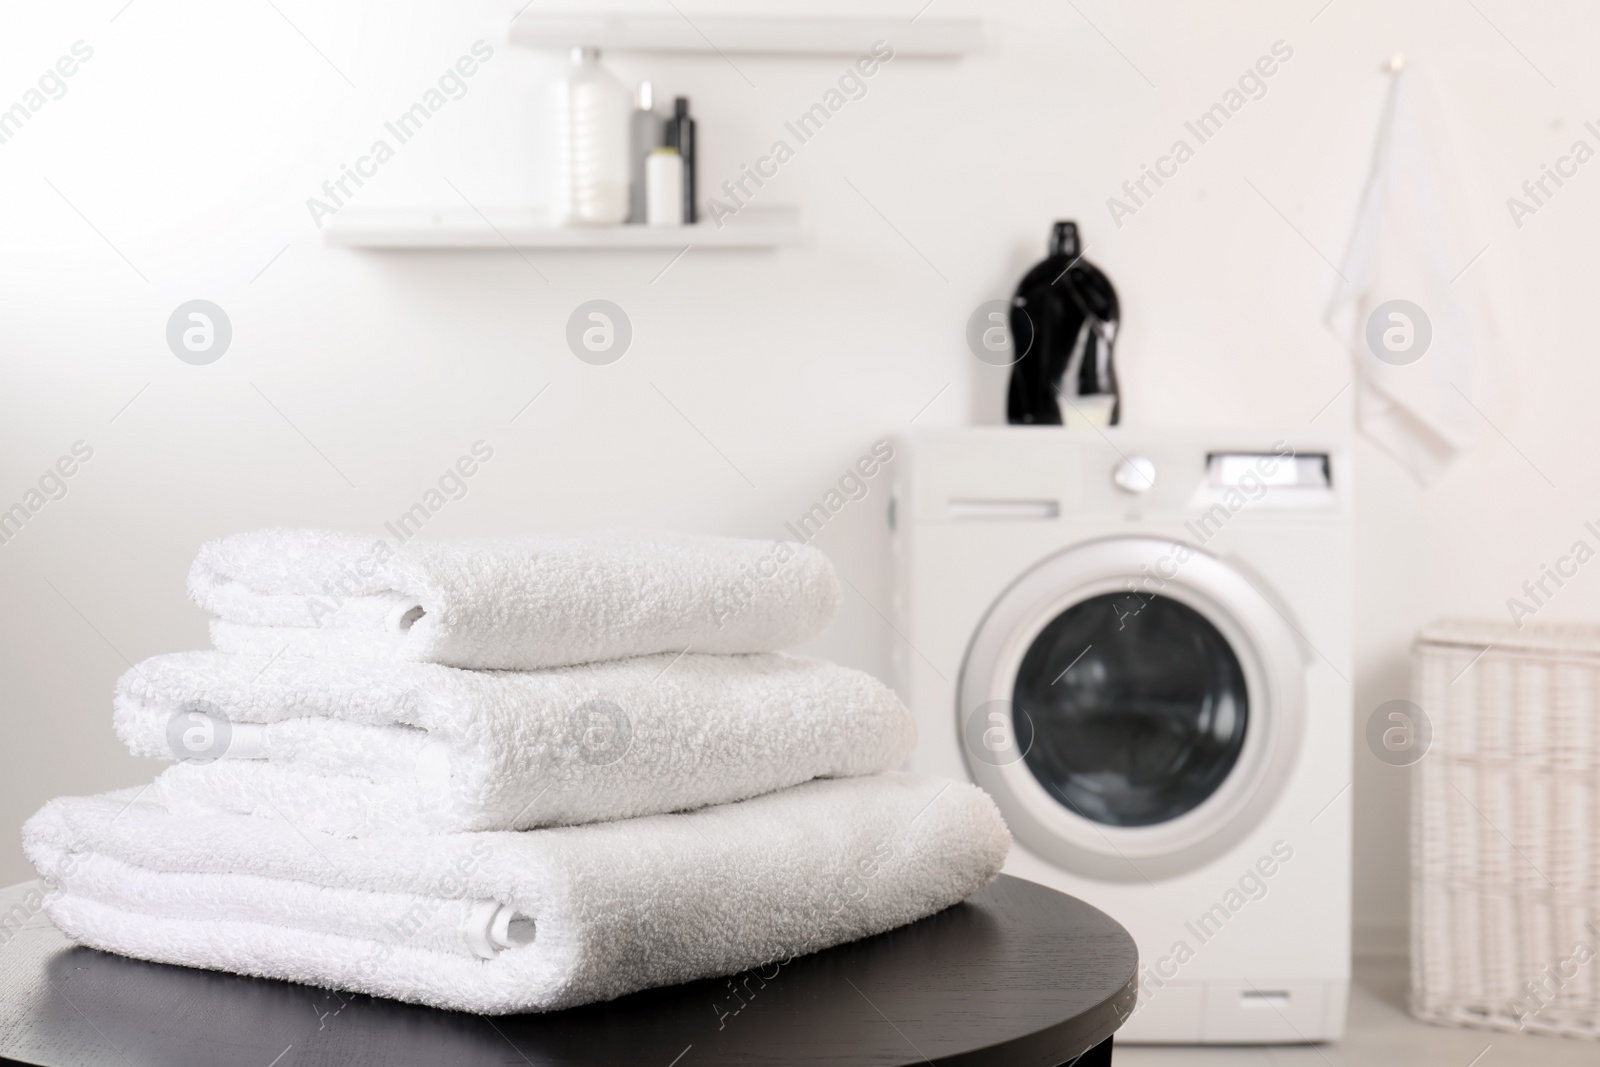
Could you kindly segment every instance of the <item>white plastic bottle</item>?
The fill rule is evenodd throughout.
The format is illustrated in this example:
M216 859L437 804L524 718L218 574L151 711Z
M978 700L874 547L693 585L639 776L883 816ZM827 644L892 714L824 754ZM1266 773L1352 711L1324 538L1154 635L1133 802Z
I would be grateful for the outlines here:
M600 65L597 48L575 48L572 52L572 68L555 89L556 123L561 159L557 174L554 216L561 225L614 225L622 223L628 214L630 170L628 156L630 105L625 87Z

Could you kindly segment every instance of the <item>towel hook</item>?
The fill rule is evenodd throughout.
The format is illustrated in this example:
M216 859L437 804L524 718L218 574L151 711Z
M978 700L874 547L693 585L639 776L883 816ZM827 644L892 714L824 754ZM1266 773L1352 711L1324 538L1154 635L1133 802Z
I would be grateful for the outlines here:
M1392 74L1399 74L1403 69L1406 62L1406 58L1404 54L1400 52L1394 52L1385 62L1380 69L1384 72Z

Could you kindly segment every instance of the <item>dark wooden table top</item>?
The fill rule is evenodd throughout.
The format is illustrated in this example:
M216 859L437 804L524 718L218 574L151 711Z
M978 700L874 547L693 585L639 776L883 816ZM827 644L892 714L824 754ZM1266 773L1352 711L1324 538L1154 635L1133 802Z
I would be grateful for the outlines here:
M1106 1042L1135 1004L1137 953L1129 933L1102 912L1074 898L1017 878L1003 877L962 904L903 928L735 977L693 982L556 1013L490 1017L428 1008L277 981L143 962L74 946L40 914L28 915L21 928L0 925L0 1063L82 1067L257 1067L460 1065L651 1065L678 1067L819 1064L1018 1064L1053 1067ZM0 890L1 920L26 887Z

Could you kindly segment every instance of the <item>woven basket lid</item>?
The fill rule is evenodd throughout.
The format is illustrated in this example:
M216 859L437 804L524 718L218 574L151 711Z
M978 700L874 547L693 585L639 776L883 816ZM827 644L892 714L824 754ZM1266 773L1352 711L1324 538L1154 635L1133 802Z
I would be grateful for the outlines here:
M1470 648L1476 653L1492 646L1494 651L1521 651L1552 655L1600 658L1600 623L1549 623L1527 622L1520 626L1513 623L1478 619L1447 619L1438 620L1422 629L1416 639L1418 646L1452 646Z

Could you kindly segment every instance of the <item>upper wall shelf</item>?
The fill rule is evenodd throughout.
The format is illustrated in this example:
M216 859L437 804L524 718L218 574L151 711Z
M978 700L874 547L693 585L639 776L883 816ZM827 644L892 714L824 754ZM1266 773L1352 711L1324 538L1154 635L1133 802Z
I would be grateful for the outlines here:
M606 227L555 227L544 212L521 209L486 209L487 218L468 208L362 209L346 208L329 221L324 231L327 244L366 249L437 249L624 250L628 249L733 248L755 249L804 244L810 235L798 225L798 210L784 206L749 206L721 228L707 222L685 227L614 226Z
M793 17L717 14L642 13L629 11L565 12L525 11L511 23L508 36L512 43L543 49L565 49L580 45L627 51L855 55L867 53L876 41L887 41L897 55L955 57L982 50L982 23L979 19L926 17L912 20L837 16Z

